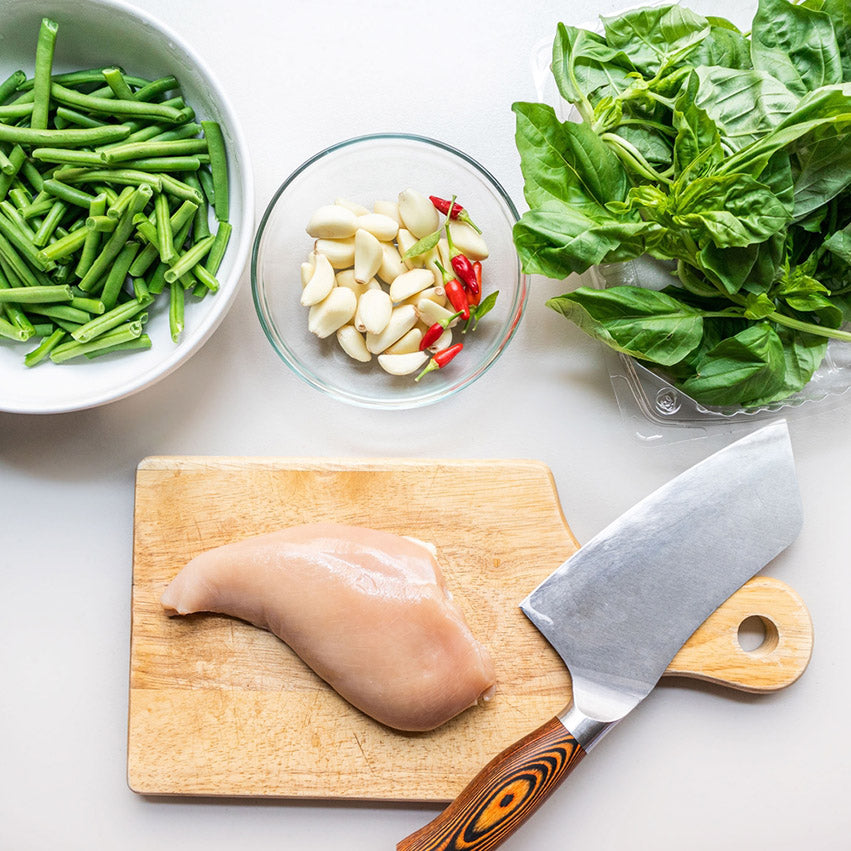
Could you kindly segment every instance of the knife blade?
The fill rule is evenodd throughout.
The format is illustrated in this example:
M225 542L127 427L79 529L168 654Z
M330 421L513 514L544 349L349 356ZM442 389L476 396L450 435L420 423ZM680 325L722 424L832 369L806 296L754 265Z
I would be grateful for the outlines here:
M682 645L715 609L798 536L802 523L801 503L788 429L783 420L759 429L701 461L639 502L564 562L521 603L521 608L557 651L571 672L573 699L561 713L492 759L439 817L397 844L397 851L425 851L429 849L479 851L496 848L528 818L591 749L650 692Z

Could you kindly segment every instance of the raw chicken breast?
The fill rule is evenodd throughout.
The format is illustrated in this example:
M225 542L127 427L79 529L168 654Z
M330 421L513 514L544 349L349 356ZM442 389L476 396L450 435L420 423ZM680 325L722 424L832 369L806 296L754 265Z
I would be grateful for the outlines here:
M191 560L168 586L160 600L168 614L213 612L231 615L270 631L289 645L320 677L357 708L388 726L407 731L432 730L489 694L496 680L489 654L474 638L462 614L449 595L433 553L424 543L384 532L358 527L324 523L295 527L229 544L206 552Z

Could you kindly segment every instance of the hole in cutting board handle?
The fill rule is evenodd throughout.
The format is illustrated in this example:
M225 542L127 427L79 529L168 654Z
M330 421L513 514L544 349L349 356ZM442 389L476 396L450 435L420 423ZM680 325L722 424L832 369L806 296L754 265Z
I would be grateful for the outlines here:
M767 655L774 651L779 643L779 632L776 624L769 618L759 615L750 615L739 624L737 637L739 644L744 652L762 655Z

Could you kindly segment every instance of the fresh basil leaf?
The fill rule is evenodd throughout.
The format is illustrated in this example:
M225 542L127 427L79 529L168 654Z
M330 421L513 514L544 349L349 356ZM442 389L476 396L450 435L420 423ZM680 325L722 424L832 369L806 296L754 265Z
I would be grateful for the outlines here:
M775 394L783 386L785 378L785 362L783 344L778 334L768 322L760 322L750 326L732 337L723 340L703 355L695 365L697 374L679 384L682 390L697 401L708 405L719 406L742 405L749 408L756 401Z
M758 7L752 26L752 54L754 66L776 76L791 90L801 96L820 87L842 82L842 68L839 49L830 17L825 13L782 0L759 0Z
M615 96L626 90L632 83L636 70L626 54L609 46L602 37L587 30L559 24L553 46L552 72L560 93L569 103L580 104L586 100L590 103L595 103L605 96Z
M610 216L601 207L596 219L575 205L552 202L524 213L513 229L514 242L524 271L530 274L538 274L557 279L563 278L572 272L581 273L598 263L622 261L640 256L645 250L644 237L659 228L652 223L637 221L621 221Z
M843 229L835 232L824 242L824 248L844 263L851 266L851 224Z
M779 231L767 240L746 246L720 248L711 243L704 246L699 253L700 262L705 272L710 279L717 282L729 295L743 290L754 293L766 292L775 279L784 254L785 244L785 232Z
M638 125L624 125L617 128L616 133L635 148L650 165L663 170L671 165L673 154L671 137L654 126Z
M703 321L701 312L662 292L631 286L619 286L603 290L581 287L573 292L548 300L546 304L572 321L588 334L620 352L664 365L679 362L699 344L703 331Z
M708 35L701 42L696 49L688 54L686 60L689 65L696 67L701 65L720 66L742 70L749 70L753 68L749 41L733 24L725 19L706 16L710 26Z
M851 4L846 0L825 0L819 9L825 13L831 18L840 54L840 59L843 71L843 80L847 82L851 81Z
M591 128L584 124L559 121L551 107L535 103L515 103L512 108L516 115L516 143L521 159L521 170L525 181L524 194L527 202L532 209L553 199L582 207L589 205L598 206L612 199L624 199L628 186L626 172L617 157Z
M474 320L472 330L476 328L480 319L492 310L496 303L500 291L492 291L477 305L470 310Z
M786 225L790 217L785 205L764 185L745 174L701 176L689 182L676 193L672 211L673 223L697 232L699 243L713 242L718 247L745 246L766 240Z
M408 259L419 256L429 251L439 243L443 229L439 229L422 238L412 245L403 255L403 259Z
M754 320L759 320L763 319L776 310L775 302L764 293L754 294L751 293L746 297L744 314L746 318Z
M709 34L709 24L705 18L678 4L672 4L656 7L644 7L628 11L612 17L601 16L607 42L610 46L626 53L635 67L650 76L686 57Z
M721 137L717 126L704 109L696 105L695 101L698 85L698 77L692 73L682 93L675 103L672 116L672 125L677 132L673 153L675 175L679 176L700 157L703 167L707 169L723 160Z
M818 293L806 293L808 294L786 296L784 300L794 311L802 313L814 313L818 318L820 324L830 328L837 328L843 323L843 315L841 310L827 297Z
M799 170L794 185L794 218L801 221L851 185L851 141L847 132L838 132L832 127L827 127L821 132L817 131L807 143L797 151L797 165Z
M701 66L695 69L700 81L695 104L704 110L720 130L726 143L735 151L757 140L777 126L793 112L798 103L799 98L770 74L757 69L745 71L717 66Z

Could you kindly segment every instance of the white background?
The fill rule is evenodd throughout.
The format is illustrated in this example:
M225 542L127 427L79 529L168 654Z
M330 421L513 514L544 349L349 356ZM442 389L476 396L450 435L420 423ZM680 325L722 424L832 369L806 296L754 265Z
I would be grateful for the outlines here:
M386 849L437 814L438 807L271 801L151 800L128 791L125 778L133 490L135 465L148 454L327 456L535 457L551 465L572 532L583 542L655 487L738 435L729 431L681 434L692 439L647 443L621 418L600 348L543 305L566 284L534 278L527 314L512 345L488 375L456 398L419 412L374 412L342 406L299 382L275 357L255 321L246 271L236 305L205 348L174 374L138 395L95 410L57 416L0 415L0 849L150 849L172 844L182 849L251 848ZM570 848L635 849L849 848L851 764L847 733L849 642L849 401L842 399L789 417L805 512L803 534L766 572L795 586L809 605L817 631L813 661L801 681L777 695L753 697L699 685L665 684L604 741L531 821L504 845L506 849ZM398 130L433 136L460 147L488 167L523 207L511 102L536 98L530 62L534 46L553 35L557 20L581 23L619 7L617 2L307 2L147 0L138 4L188 39L222 81L243 123L253 157L258 216L280 182L309 155L341 139L368 132ZM731 0L693 3L696 10L748 20Z

